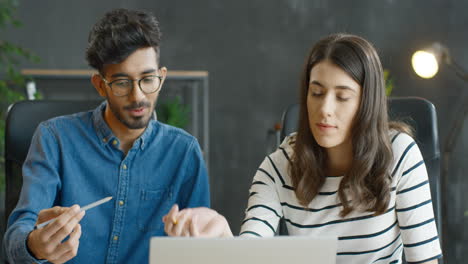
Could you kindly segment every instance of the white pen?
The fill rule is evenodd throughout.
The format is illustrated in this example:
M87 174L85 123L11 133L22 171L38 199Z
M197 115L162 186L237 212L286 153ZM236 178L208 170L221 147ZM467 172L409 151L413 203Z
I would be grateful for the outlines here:
M107 197L92 203L85 206L81 208L81 211L85 211L92 208L107 202L111 200L114 197L110 196L108 197ZM34 229L37 229L41 228L45 226L56 219L57 218L53 218L34 227Z

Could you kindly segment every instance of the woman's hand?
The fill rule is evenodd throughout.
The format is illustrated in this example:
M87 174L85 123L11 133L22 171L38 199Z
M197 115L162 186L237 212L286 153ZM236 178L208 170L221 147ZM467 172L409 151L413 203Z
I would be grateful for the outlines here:
M165 225L165 231L169 236L198 237L231 237L233 236L228 223L224 216L220 215L214 210L204 207L182 209L181 212L176 204L171 209L168 214L163 217L163 221Z

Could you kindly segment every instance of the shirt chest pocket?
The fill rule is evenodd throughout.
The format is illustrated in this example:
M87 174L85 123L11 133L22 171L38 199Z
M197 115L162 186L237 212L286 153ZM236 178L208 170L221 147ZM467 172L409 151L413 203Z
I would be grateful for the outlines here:
M138 212L138 216L137 221L139 229L143 231L159 231L163 230L163 226L162 217L169 212L169 210L173 203L172 192L172 188L162 188L164 189L148 190L141 190L140 194L140 198Z

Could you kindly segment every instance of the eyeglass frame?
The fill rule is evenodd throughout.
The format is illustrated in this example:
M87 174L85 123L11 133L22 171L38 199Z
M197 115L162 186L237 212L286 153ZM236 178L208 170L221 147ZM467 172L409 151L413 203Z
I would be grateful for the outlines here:
M150 94L155 93L161 89L163 76L157 75L148 75L143 77L139 79L123 78L119 78L114 80L110 82L106 80L106 79L103 75L99 74L99 75L104 82L105 84L109 86L114 96L121 97L129 95L133 90L135 87L134 82L137 82L140 89L144 94ZM129 90L127 94L121 95L116 95L112 87L112 84L118 81L122 81L123 80L127 80L131 81L132 85L131 89ZM148 77L157 77L159 80L159 84L156 90L152 92L146 92L142 89L141 85L141 81Z

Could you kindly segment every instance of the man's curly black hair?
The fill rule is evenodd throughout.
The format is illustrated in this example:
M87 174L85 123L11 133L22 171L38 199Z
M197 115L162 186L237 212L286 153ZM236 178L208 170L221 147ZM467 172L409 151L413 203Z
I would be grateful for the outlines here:
M139 48L152 47L155 49L158 66L159 64L159 51L161 35L158 22L155 16L147 12L124 9L115 9L105 14L103 18L94 25L89 35L88 46L86 52L86 58L89 65L97 70L102 74L103 67L107 64L117 64L122 62L131 54Z

